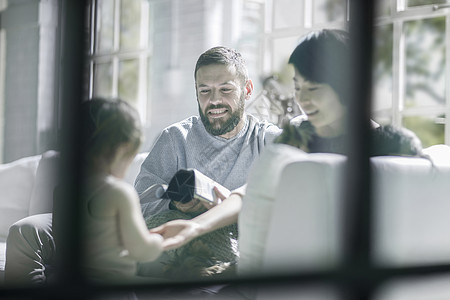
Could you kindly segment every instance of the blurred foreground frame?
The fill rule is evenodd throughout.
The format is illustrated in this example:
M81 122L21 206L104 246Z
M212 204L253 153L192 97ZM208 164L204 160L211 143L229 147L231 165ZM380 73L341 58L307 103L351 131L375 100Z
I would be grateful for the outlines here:
M61 226L55 232L58 243L58 272L54 282L45 288L20 290L5 290L7 295L13 297L69 298L80 299L98 296L115 296L119 293L134 290L139 294L154 296L162 295L190 296L182 293L186 289L211 285L227 284L237 288L263 288L269 292L280 290L295 292L294 286L301 288L318 287L322 286L329 287L344 299L372 299L378 287L382 284L391 279L433 275L450 275L450 264L442 265L381 269L375 267L371 261L372 237L370 171L368 151L369 143L368 139L371 89L371 67L366 62L371 61L373 34L373 23L366 20L373 20L374 1L349 0L350 18L350 32L354 41L352 47L354 63L351 76L353 83L350 115L355 116L349 120L348 128L350 133L349 148L349 166L345 188L347 221L344 239L346 247L342 264L333 270L312 272L267 278L259 277L222 281L198 281L149 285L123 286L93 285L86 282L81 273L81 239L78 200L80 173L79 167L82 154L78 148L79 136L77 123L79 119L79 104L83 98L83 88L85 81L83 68L86 50L86 13L87 1L77 0L59 0L62 24L62 35L60 94L63 112L61 141L62 157L60 168L64 183L63 198L64 203L58 203L62 218L53 221ZM168 294L164 293L169 289L173 292Z

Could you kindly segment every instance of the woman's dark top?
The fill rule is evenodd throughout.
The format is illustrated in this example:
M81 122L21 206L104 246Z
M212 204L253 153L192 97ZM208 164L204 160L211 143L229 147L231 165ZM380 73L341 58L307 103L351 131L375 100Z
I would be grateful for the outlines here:
M273 141L277 143L287 144L298 148L310 153L330 153L345 154L345 135L329 138L324 138L317 135L314 127L309 121L305 120L300 123L290 124L284 126L282 134Z
M287 144L296 147L310 153L327 153L346 154L346 146L345 135L329 138L320 137L316 134L314 126L309 121L305 120L300 123L287 124L283 129L282 134L273 142ZM422 151L422 146L419 138L411 131L402 127L397 127L390 125L376 127L371 130L371 139L370 156L377 156L394 155L405 156L423 156Z

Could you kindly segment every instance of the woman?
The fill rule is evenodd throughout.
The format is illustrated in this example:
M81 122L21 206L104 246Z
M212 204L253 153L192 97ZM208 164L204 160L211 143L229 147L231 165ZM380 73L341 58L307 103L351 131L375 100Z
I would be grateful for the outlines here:
M293 122L284 128L282 135L275 142L295 146L307 152L318 152L345 153L344 133L346 124L348 94L348 75L346 71L350 65L349 58L349 37L347 32L340 30L331 30L326 29L310 33L303 38L290 56L289 62L294 68L294 77L295 97L306 117L302 122Z

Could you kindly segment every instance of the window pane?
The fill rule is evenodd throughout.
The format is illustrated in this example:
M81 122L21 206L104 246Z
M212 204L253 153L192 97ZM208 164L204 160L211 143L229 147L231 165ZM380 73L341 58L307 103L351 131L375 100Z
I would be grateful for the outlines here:
M292 52L297 46L299 41L299 37L295 36L295 37L282 38L273 40L273 57L272 55L273 63L273 68L272 68L275 72L279 72L281 70L285 69L288 62L289 57ZM291 79L292 82L292 78Z
M264 5L261 3L246 1L243 4L243 10L242 21L241 36L245 38L240 38L238 48L242 55L246 58L246 62L250 78L258 78L262 71L262 51L263 47L261 37L263 35L264 27ZM255 80L254 83L255 92L260 89L259 82Z
M339 21L345 21L346 17L346 0L315 0L314 3L314 23L317 24Z
M112 51L113 47L114 22L114 0L99 0L98 3L97 26L97 50L100 52L107 52Z
M377 17L380 16L386 16L390 15L390 0L377 0L379 1L375 1L375 14Z
M135 49L139 48L140 36L141 9L141 1L131 0L121 0L120 35L120 49Z
M94 96L110 97L112 94L112 63L100 63L98 64L94 64Z
M403 126L415 132L422 142L424 148L434 145L439 144L445 144L445 115L439 115L431 117L419 116L411 116L403 118Z
M406 22L404 30L405 34L406 58L406 77L405 100L405 108L422 106L444 106L445 100L445 17L428 19Z
M408 299L419 300L428 300L433 299L437 300L441 299L450 299L450 276L446 275L430 275L426 276L409 277L405 279L396 279L389 281L381 287L374 298L376 300L404 300Z
M279 0L273 2L273 28L276 29L292 27L300 26L303 21L303 1Z
M392 83L393 77L392 70L393 56L392 58L393 46L393 28L392 24L376 27L375 31L374 50L373 75L374 82L373 95L373 111L376 113L385 110L389 110L392 106Z
M119 97L127 101L137 107L138 94L139 82L138 76L139 70L139 59L131 59L129 60L124 60L119 63L119 78L118 89Z
M442 4L449 3L448 0L408 0L408 7L420 6L425 5L438 4Z

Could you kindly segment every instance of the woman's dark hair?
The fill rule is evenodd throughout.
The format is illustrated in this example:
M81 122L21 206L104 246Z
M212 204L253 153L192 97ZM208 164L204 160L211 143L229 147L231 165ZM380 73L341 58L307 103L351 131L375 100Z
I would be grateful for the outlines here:
M388 125L384 126L381 126L372 132L372 145L370 151L370 156L407 156L424 157L422 150L422 143L415 133L403 127L396 127L392 125Z
M95 98L82 103L81 114L82 117L81 128L83 150L84 156L87 161L91 161L101 157L107 161L111 160L118 147L123 144L131 144L130 154L136 153L142 141L142 136L140 120L138 113L130 104L120 99L111 99Z
M289 59L289 63L293 65L306 80L317 83L328 84L333 88L338 95L342 104L345 105L348 98L349 82L348 70L350 67L350 62L349 35L346 31L334 29L322 29L324 30L314 31L303 37L299 44L292 53Z

